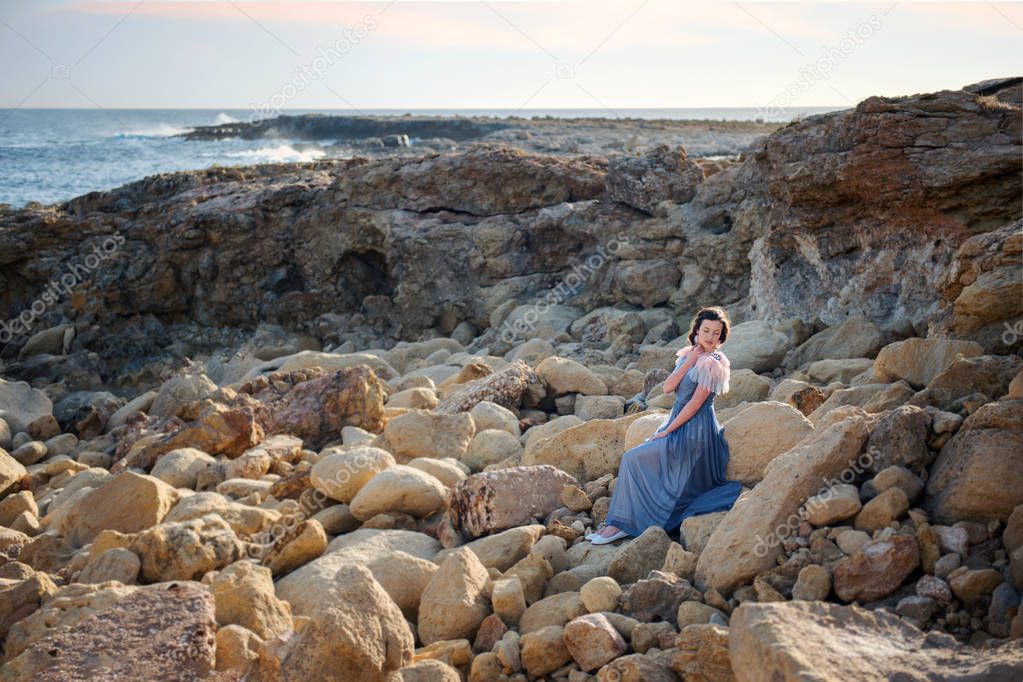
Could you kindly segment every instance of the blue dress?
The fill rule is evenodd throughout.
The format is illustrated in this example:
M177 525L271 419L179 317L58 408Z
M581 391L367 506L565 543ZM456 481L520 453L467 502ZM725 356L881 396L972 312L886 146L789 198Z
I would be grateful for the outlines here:
M666 437L647 441L630 449L623 454L614 491L605 522L636 536L651 526L660 526L670 533L676 530L684 519L694 515L730 509L741 492L741 482L727 480L725 476L729 457L729 449L713 407L716 392L727 392L728 361L718 351L702 358L688 371L676 388L673 409L655 432L662 432L671 423L693 395L698 385L702 384L713 390L693 417ZM676 370L686 359L683 355L675 365Z

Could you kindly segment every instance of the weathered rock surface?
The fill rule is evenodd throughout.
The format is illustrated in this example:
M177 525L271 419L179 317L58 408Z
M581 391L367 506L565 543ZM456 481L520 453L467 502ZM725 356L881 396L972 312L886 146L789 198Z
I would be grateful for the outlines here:
M0 372L29 385L0 381L0 625L10 659L157 585L202 579L215 599L219 679L557 679L640 680L831 677L845 654L853 678L909 676L977 678L1016 660L1023 559L1018 520L1023 383L1020 283L1020 78L904 98L870 98L853 109L791 123L759 141L737 160L692 159L677 143L642 155L553 157L487 144L453 155L403 148L393 157L166 174L53 206L0 210L0 308L25 309L54 268L119 227L123 253L45 314L46 324L0 348ZM676 544L658 527L617 546L595 546L579 537L606 516L621 454L647 437L672 399L658 389L686 338L680 326L698 301L715 301L733 318L725 349L736 368L731 390L717 403L732 453L728 474L751 487L730 511L687 518ZM755 665L728 653L728 617L791 597L805 604L773 624L811 645L768 644ZM988 670L958 668L964 648L886 625L815 602L829 598L864 602L976 645ZM160 679L159 628L131 670L135 678ZM213 663L206 643L192 664Z
M804 437L813 431L813 425L797 409L779 402L767 401L754 404L738 413L724 424L724 435L729 447L729 461L726 475L729 480L738 480L748 485L755 484L763 478L765 468L771 460L789 450Z
M170 679L203 678L214 668L215 626L213 598L202 585L186 581L154 585L141 589L67 628L59 628L30 645L24 652L4 666L3 673L12 679L57 680L102 678L112 680Z
M427 645L438 641L468 637L472 636L481 623L491 612L483 591L489 578L486 569L473 552L467 548L461 548L445 558L424 589L419 610L418 634L421 640Z
M920 564L920 555L915 537L895 536L890 539L871 543L858 552L835 567L834 574L834 588L837 595L846 602L852 601L871 602L891 594Z
M488 401L506 408L519 406L523 401L524 396L532 395L541 398L543 387L537 374L523 362L517 361L489 375L470 382L460 387L436 406L435 411L444 414L471 411L479 402ZM476 430L483 430L478 425Z
M233 624L243 626L265 640L293 629L290 606L276 597L270 570L249 561L237 561L216 574L210 582L209 589L214 598L216 620L221 627Z
M5 657L9 658L16 653L20 653L24 648L24 636L17 634L25 630L25 618L37 611L42 603L48 600L57 591L57 587L46 573L38 572L0 587L0 636L4 639L5 645L4 649Z
M141 558L140 578L145 582L155 582L175 580L198 580L208 571L224 567L243 557L244 549L231 527L219 516L211 514L185 521L160 524L134 534L124 534L111 530L102 531L93 541L93 551L104 551L118 546L129 549Z
M23 381L8 381L0 378L0 416L4 419L12 434L27 430L29 424L40 418L53 414L53 404L49 397L41 390L33 388L27 383Z
M299 438L309 446L318 448L333 440L339 440L344 426L357 426L377 433L383 428L383 403L387 388L368 366L357 365L332 371L317 367L273 374L242 384L230 398L223 402L208 400L201 404L194 420L175 428L171 425L169 434L129 452L127 447L132 441L121 444L119 452L123 458L115 463L114 471L130 466L148 469L164 454L180 447L195 447L211 455L224 454L233 459L273 434L285 434Z
M550 464L583 481L591 480L608 473L617 474L624 448L625 438L629 427L634 420L645 414L637 413L617 419L597 419L568 428L548 438L530 441L522 456L522 465Z
M428 410L411 410L389 420L384 430L385 447L401 461L419 457L432 457L436 458L451 457L460 458L465 452L475 432L475 426L470 415L465 412L455 412L448 414L441 414Z
M981 652L957 643L952 637L939 633L924 633L896 616L883 610L866 611L858 607L818 602L797 602L760 604L747 602L735 610L730 620L729 649L734 672L738 680L875 679L979 680L1015 680L1023 666L1023 643L1016 642L994 650Z
M1017 266L1023 247L1023 222L1016 220L991 231L972 236L961 243L938 282L940 311L928 330L938 335L950 334L960 338L970 338L978 342L986 351L1003 352L1018 345L1023 339L1018 335L1006 335L1006 328L1015 329L1014 323L1023 313L1023 302L1017 294L1023 277Z
M402 550L356 543L341 550L329 551L276 581L275 589L279 598L290 603L294 612L299 615L308 616L314 613L319 604L321 591L333 584L341 567L350 564L363 566L368 569L381 587L409 619L416 619L423 591L437 569L437 563ZM416 547L405 544L409 551L416 551ZM432 549L427 552L431 558L436 552ZM390 531L402 534L410 531Z
M160 523L178 500L180 496L175 489L153 477L125 471L108 480L79 499L63 516L58 530L72 543L81 546L91 541L100 531L108 529L129 533L145 529Z
M369 446L358 446L342 452L324 452L322 457L313 465L310 474L310 482L315 489L328 497L341 502L350 502L364 485L380 472L395 464L393 456L385 450Z
M351 500L350 506L351 514L361 521L365 521L380 513L391 512L399 512L421 517L443 508L447 505L449 489L434 476L417 468L398 464L387 468L374 475L358 492Z
M799 527L800 517L796 512L808 497L827 485L828 480L838 477L845 468L854 466L868 436L868 430L863 417L853 416L815 433L787 453L774 459L768 466L763 481L748 494L740 497L711 536L699 559L696 576L697 584L704 589L712 587L721 591L729 591L739 584L770 568L781 551L781 541Z
M959 430L945 445L934 463L927 483L925 503L939 521L950 521L978 519L1006 521L1016 506L1023 504L1023 400L1010 400L986 404L965 420Z
M798 315L798 310L819 309L826 324L836 324L848 314L864 315L885 329L905 320L922 332L939 307L936 292L944 270L956 249L976 231L991 231L1019 217L1002 202L1020 193L1014 178L1020 173L1019 134L1021 119L1019 106L986 103L983 95L964 90L903 97L870 97L849 110L788 126L768 137L764 145L737 174L762 193L769 211L757 213L756 219L771 227L750 252L752 297L758 301L758 316L769 320ZM947 146L961 143L978 165L968 168L948 163ZM1001 87L1018 89L1018 84L1006 80ZM970 206L962 212L952 206Z
M341 568L334 584L326 587L318 608L312 615L309 623L292 641L285 656L280 660L276 675L267 676L268 680L316 679L338 682L379 680L382 675L411 663L414 650L413 635L400 610L374 579L367 568L349 565Z
M495 531L499 531L529 523L535 518L543 519L560 504L560 494L565 485L579 483L575 478L549 465L539 465L508 468L474 474L459 482L451 494L449 516L453 525L471 539Z

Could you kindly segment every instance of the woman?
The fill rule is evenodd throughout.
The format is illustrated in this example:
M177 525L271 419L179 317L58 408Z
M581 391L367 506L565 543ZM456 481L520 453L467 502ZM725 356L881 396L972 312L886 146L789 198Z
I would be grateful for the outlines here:
M741 482L726 480L725 475L729 455L728 446L713 408L714 395L728 392L730 365L726 357L718 349L727 338L730 323L725 312L716 306L700 309L693 320L688 337L690 345L678 351L675 368L665 381L663 392L676 394L672 410L652 436L623 454L615 488L604 525L600 530L585 536L594 544L605 544L632 535L639 535L648 527L656 525L671 533L686 517L730 508L741 491Z

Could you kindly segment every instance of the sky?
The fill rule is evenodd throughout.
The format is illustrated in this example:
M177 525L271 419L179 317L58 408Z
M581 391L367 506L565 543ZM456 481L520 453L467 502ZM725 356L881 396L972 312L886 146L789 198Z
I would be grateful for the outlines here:
M240 0L138 1L0 0L0 108L234 108L273 114L290 109L500 109L851 106L872 95L895 96L959 88L974 81L1023 74L1023 2L926 3L903 0L876 3L641 0L545 2L487 0L336 2L279 2Z

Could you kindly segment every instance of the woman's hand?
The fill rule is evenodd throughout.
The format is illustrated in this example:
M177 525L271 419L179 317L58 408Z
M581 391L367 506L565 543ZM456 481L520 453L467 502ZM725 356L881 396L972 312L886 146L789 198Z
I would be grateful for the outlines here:
M650 436L647 440L652 441L661 438L663 438L669 435L670 431L662 431L660 432L656 432Z
M681 357L684 353L688 353L690 357L698 358L702 355L706 354L701 345L690 346L688 352L685 348L677 350L676 355L677 357Z

